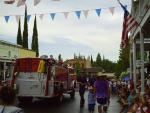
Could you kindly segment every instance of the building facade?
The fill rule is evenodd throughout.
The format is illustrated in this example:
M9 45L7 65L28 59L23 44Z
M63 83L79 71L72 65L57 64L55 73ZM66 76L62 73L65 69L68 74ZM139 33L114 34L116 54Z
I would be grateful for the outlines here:
M11 43L1 40L0 41L0 81L3 82L1 81L6 81L8 77L9 79L11 75L12 77L13 68L13 64L15 59L17 58L32 57L36 57L36 53L33 51L24 49L19 45L18 45Z
M139 26L135 28L131 31L130 38L130 71L130 77L133 77L135 87L137 84L137 79L138 81L137 72L137 68L141 69L140 70L140 75L139 77L141 81L141 93L144 93L144 79L146 78L145 67L145 63L150 63L149 61L150 43L150 0L132 0L132 3L131 14L136 20L139 24ZM147 53L148 56L147 59L144 60L144 53ZM140 53L140 58L141 59L137 60L137 54ZM133 72L133 76L132 74Z

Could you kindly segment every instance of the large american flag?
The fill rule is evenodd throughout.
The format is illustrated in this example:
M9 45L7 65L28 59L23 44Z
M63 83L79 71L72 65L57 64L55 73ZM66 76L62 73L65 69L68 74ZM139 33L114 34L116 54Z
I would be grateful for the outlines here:
M121 4L122 3L118 0L119 3L124 11L124 18L123 25L122 36L121 43L121 47L124 48L127 46L128 42L128 32L134 28L134 27L138 26L138 23L127 10L127 7Z

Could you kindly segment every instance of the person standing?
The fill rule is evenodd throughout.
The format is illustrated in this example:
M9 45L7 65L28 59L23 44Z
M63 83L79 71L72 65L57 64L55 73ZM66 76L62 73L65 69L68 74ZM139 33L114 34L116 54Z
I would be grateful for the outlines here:
M16 99L15 91L13 90L14 89L8 86L3 86L0 90L0 113L24 113L22 109L15 106L14 107L15 97Z
M92 85L88 87L89 92L88 95L88 109L89 113L94 113L95 103L96 99L95 96L95 92L93 86Z
M110 96L110 92L109 83L106 78L106 75L99 75L98 74L97 79L94 83L95 92L96 92L97 103L99 104L98 107L98 111L99 113L103 113L107 111L107 107L109 100Z
M87 81L85 76L82 75L78 77L77 80L77 81L79 85L79 89L80 101L80 107L83 107L85 102L84 96L86 88Z

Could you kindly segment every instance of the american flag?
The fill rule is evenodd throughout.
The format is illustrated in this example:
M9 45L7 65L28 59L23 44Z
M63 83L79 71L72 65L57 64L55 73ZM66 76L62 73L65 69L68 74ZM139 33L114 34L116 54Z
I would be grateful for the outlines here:
M134 27L138 26L138 23L127 10L127 7L121 4L122 3L118 0L119 3L124 11L124 18L123 25L122 36L121 43L121 47L124 48L127 46L128 42L128 32L134 28Z

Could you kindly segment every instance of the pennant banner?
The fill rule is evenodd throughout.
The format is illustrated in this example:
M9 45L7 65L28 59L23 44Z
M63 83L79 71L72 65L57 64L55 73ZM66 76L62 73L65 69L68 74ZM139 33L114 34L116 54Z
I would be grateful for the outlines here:
M64 15L66 19L67 19L67 18L69 14L69 12L63 12Z
M50 15L52 19L53 20L54 20L55 14L57 13L50 13Z
M35 6L40 3L41 0L34 0L34 6Z
M101 10L102 9L95 9L96 12L98 16L100 16Z
M16 1L14 0L5 0L4 3L7 4L12 4Z
M17 7L24 5L25 5L26 0L19 0L17 4Z
M115 7L110 7L109 10L113 16L114 12Z
M56 19L55 18L55 15L58 13L62 13L64 15L65 19L67 19L69 14L72 13L74 13L77 17L79 20L82 12L83 12L84 17L87 18L89 14L89 11L94 10L99 18L99 15L100 17L101 11L103 9L99 8L97 9L93 9L89 10L91 9L84 10L80 10L67 12L55 12L57 13L53 12L55 13L51 12L53 13L50 12L49 14L52 20ZM18 6L25 5L26 6L25 2L27 1L25 0L18 0L18 4L16 5ZM108 9L113 16L115 8L115 7L109 7ZM36 16L37 15L39 15L39 18L42 20L45 14L46 16L47 14L48 13L38 14L36 12ZM17 24L19 21L20 18L21 20L21 15L11 15L11 16L15 16L16 18ZM27 15L27 19L28 23L31 17L31 15L35 15L34 13L29 15ZM4 16L6 22L8 22L10 17L10 16L6 16L8 15ZM34 5L36 5L42 0L34 0ZM126 8L127 8L127 5L123 6ZM17 1L17 0L9 0L12 1Z
M77 15L78 19L80 19L81 11L75 11L76 15Z
M18 24L20 19L21 21L21 16L20 15L16 15L16 21Z
M42 21L44 14L40 14L39 17Z
M8 24L9 17L11 16L5 16L5 20Z
M89 10L83 10L83 15L84 13L85 18L87 18Z
M28 23L31 17L31 15L27 15L27 19Z

